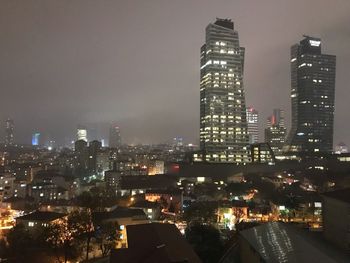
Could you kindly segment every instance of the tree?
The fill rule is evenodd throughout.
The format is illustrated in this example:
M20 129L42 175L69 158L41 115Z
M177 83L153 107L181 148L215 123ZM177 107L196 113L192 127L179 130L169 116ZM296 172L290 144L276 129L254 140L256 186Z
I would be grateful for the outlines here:
M91 213L88 211L78 211L78 210L70 213L67 218L63 219L51 224L47 229L47 241L53 249L56 255L58 261L61 262L60 258L61 252L63 249L64 259L66 263L69 257L75 258L78 255L75 255L75 248L79 245L78 241L86 242L86 260L88 260L91 239L92 239L94 231L94 227L92 223L91 217Z
M7 235L7 241L9 245L9 251L10 255L14 255L19 258L25 258L28 253L29 255L29 250L32 248L34 241L33 237L23 224L19 224L12 228Z
M194 250L201 259L203 263L217 263L222 256L224 252L224 247L220 235L219 231L214 227L210 225L204 225L196 223L186 228L185 235L187 240L192 246Z
M106 223L101 223L96 226L95 235L95 239L98 246L101 251L102 256L106 256L110 253L111 249L115 247L117 242L119 239L118 231L117 230L119 229L119 225L117 223L109 222L104 222Z
M193 202L184 212L184 218L187 222L189 225L189 223L198 221L199 222L216 222L216 216L217 202Z
M68 217L68 226L73 238L86 241L86 262L88 259L89 253L91 240L94 234L94 226L92 222L91 213L89 209L88 210L84 210L80 211L77 210L72 212Z

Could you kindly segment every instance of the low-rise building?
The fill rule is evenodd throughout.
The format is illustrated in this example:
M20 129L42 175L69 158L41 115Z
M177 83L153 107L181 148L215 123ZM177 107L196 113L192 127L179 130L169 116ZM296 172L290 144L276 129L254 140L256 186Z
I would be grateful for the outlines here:
M97 212L92 213L92 216L95 227L103 223L111 223L119 226L118 230L116 229L119 233L120 242L118 242L118 247L127 247L127 239L126 226L133 225L149 223L149 220L146 215L142 209L134 209L121 207L117 207L117 208L111 211Z
M59 222L59 220L63 219L66 215L61 213L51 212L38 211L34 211L34 212L16 218L16 225L21 224L23 224L26 228L31 229L35 227L47 227L49 224Z
M159 219L160 213L160 204L156 202L152 202L145 200L140 200L131 205L132 208L142 209L147 216L150 220L155 220Z

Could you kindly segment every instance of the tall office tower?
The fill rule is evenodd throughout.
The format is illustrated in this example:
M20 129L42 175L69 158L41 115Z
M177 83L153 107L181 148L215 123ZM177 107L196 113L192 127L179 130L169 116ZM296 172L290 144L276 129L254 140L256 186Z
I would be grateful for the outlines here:
M121 146L121 137L120 130L119 126L115 125L111 125L110 127L109 136L109 147L112 148L117 148Z
M32 137L32 146L38 146L40 142L40 134L41 133L37 132L33 134Z
M81 172L86 170L88 168L89 156L89 152L87 144L88 143L84 140L77 140L75 143L74 149L76 157L75 160L76 161L75 165L75 169L76 169Z
M308 36L304 36L304 39L291 47L291 90L292 112L292 125L290 133L287 140L286 150L294 152L331 152L333 147L334 100L335 94L336 57L332 55L322 54L321 49L321 39Z
M14 143L14 121L12 119L8 119L6 120L5 129L5 144L9 145L13 145Z
M286 131L284 119L284 111L280 109L274 109L272 114L267 120L267 127L265 130L265 142L268 143L276 156L280 156L282 154L283 146L285 145Z
M259 140L259 136L258 117L258 111L256 110L252 107L248 107L246 111L247 119L247 123L249 139L249 143L252 144L257 143Z
M210 23L206 28L206 39L205 44L201 47L200 92L200 148L204 154L203 159L210 162L224 162L243 163L248 161L248 155L247 146L249 142L248 140L246 116L245 95L243 85L244 59L245 49L239 45L239 41L238 32L234 30L234 23L228 19L216 19L215 23Z
M97 171L97 154L101 151L102 145L102 143L96 140L89 142L88 151L89 155L88 162L88 168L91 173L96 173Z
M84 140L86 142L88 141L87 136L87 131L86 127L82 126L78 126L77 131L77 140Z

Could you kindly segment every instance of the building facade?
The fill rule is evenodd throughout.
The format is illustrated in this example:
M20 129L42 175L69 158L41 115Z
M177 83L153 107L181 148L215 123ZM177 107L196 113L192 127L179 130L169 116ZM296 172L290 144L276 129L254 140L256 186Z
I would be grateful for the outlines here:
M119 126L113 125L110 126L109 137L109 147L112 148L116 148L120 147L122 143L121 142L121 137L120 130Z
M36 132L32 134L32 146L39 146L40 142L40 133L38 132Z
M291 47L291 91L292 113L292 126L287 141L286 151L297 152L305 152L309 153L316 152L331 152L333 147L334 102L335 92L336 57L333 55L322 54L321 47L321 39L308 36L304 36L300 43Z
M205 44L201 47L200 70L200 146L201 150L204 154L204 160L210 162L224 162L241 163L248 162L248 156L247 151L248 139L246 115L245 95L243 85L244 59L245 49L239 45L239 41L238 32L234 30L234 23L228 19L217 19L214 23L210 23L206 28L206 39Z
M259 136L258 117L258 111L252 107L248 107L246 111L247 119L247 124L249 139L249 143L251 144L260 142L259 141Z
M286 133L286 131L284 119L284 111L280 109L274 109L272 114L267 120L267 127L265 130L265 142L268 143L276 156L281 155L283 150L283 146L285 145Z
M87 131L86 127L80 126L78 126L77 131L77 140L84 140L86 143L88 140L87 135Z
M8 119L6 120L5 129L5 144L8 145L13 145L14 143L14 121L12 119Z

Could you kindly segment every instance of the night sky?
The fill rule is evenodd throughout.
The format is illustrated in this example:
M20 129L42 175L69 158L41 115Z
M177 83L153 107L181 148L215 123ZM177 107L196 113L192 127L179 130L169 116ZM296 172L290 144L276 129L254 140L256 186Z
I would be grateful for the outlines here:
M278 107L286 110L288 128L290 120L290 46L300 40L306 34L322 38L323 52L337 55L335 132L334 144L342 141L350 145L349 121L350 99L349 83L350 63L350 0L228 0L224 1L186 0L140 0L136 1L58 0L54 1L44 0L0 0L0 118L2 128L7 117L14 118L16 142L30 143L31 133L37 130L60 143L74 139L77 125L82 124L95 129L99 136L107 139L108 123L115 122L119 124L124 141L130 143L154 143L170 141L173 136L183 136L186 142L198 142L199 133L199 51L205 37L205 27L217 17L232 18L239 33L241 45L246 48L245 77L246 105L255 107L260 112L261 139L263 139L262 129L273 108Z

